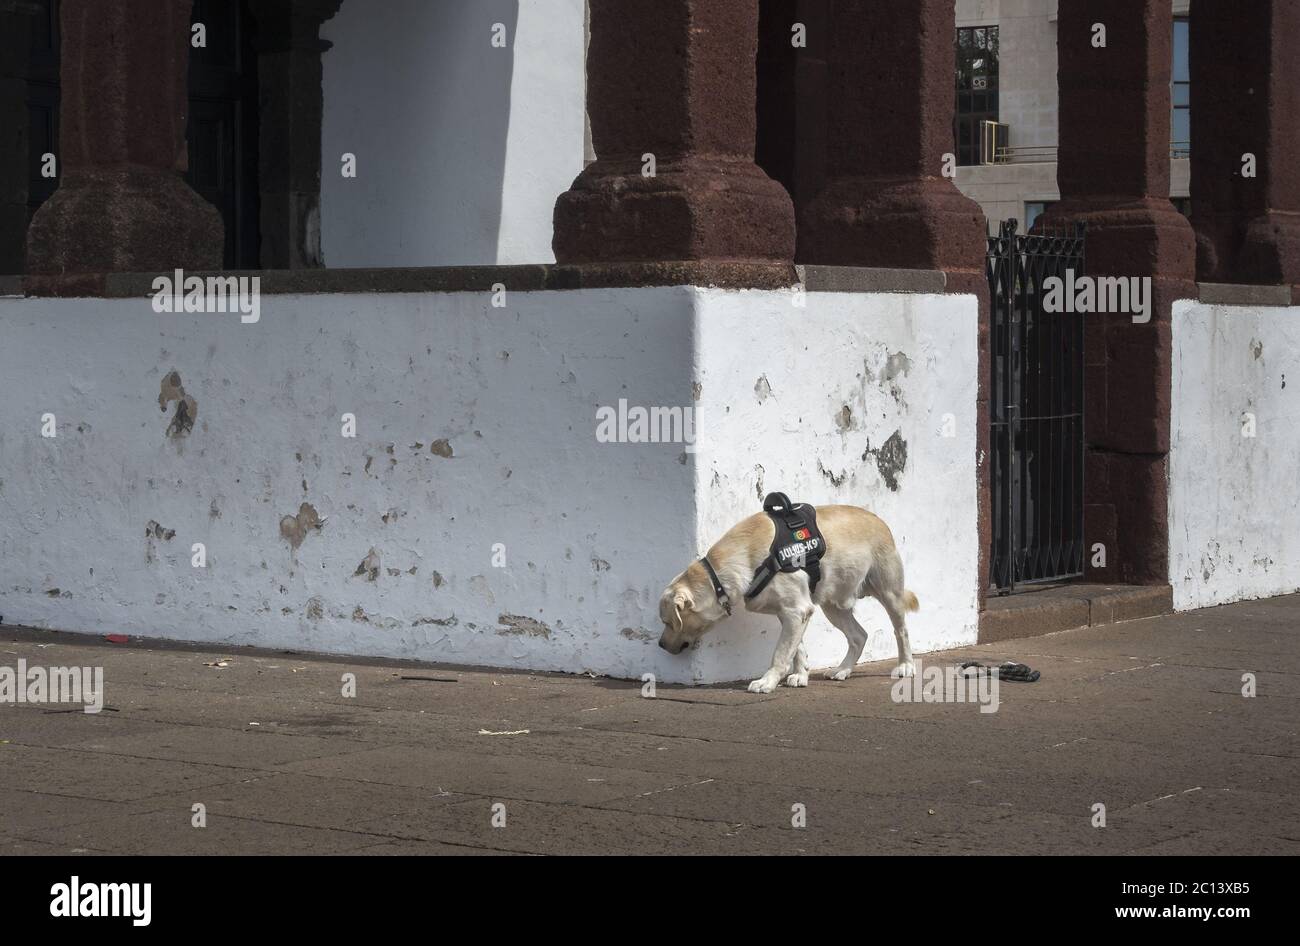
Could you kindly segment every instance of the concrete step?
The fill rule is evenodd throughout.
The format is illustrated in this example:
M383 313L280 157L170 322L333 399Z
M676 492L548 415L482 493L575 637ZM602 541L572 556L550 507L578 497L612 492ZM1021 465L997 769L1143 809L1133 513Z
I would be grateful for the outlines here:
M1035 636L1084 627L1108 624L1172 613L1172 591L1169 585L1134 586L1078 583L1028 587L1010 595L988 597L980 619L978 640L981 644Z

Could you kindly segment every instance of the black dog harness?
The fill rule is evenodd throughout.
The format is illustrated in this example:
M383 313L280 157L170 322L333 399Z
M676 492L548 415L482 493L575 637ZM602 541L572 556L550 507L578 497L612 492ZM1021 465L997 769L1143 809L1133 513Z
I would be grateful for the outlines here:
M826 551L826 543L817 527L815 507L808 504L792 504L785 494L777 492L768 494L764 501L764 510L772 520L775 531L769 554L759 566L744 596L747 601L761 593L778 573L802 570L808 573L810 593L815 589L821 578L820 560ZM729 615L731 612L731 602L707 556L700 560L708 574L717 598Z

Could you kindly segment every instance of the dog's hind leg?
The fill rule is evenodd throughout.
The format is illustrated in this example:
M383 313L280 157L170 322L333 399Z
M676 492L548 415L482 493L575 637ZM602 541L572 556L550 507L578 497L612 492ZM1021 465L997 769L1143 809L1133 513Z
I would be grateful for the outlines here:
M808 658L806 646L802 641L797 648L790 674L785 678L785 685L791 687L806 687L808 683Z
M892 624L897 645L899 662L892 675L899 677L912 677L915 673L912 653L905 620L907 611L917 609L916 596L905 590L902 563L896 551L892 550L890 554L881 557L868 575L866 580L871 584L872 593L885 609Z
M915 675L915 671L908 633L905 622L906 604L902 596L890 594L879 598L890 618L894 631L898 652L899 663L892 675L898 677L911 677Z
M844 658L837 668L826 673L827 678L833 680L844 680L848 678L860 658L868 639L868 634L856 619L852 609L843 609L824 603L822 609L828 620L845 635L848 642L848 649Z

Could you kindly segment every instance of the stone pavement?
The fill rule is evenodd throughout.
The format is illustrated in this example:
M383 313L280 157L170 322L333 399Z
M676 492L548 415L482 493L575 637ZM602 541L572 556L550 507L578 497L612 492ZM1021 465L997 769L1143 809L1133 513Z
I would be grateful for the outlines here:
M815 678L809 688L751 696L741 685L694 689L660 687L656 699L641 698L639 682L451 668L269 652L108 641L40 631L0 628L0 666L103 666L106 708L96 716L68 706L0 705L0 853L745 853L1300 854L1300 595L923 656L923 665L1016 658L1042 671L1039 683L1002 683L1000 710L984 715L975 704L894 703L887 664L866 665L845 684ZM342 697L340 679L349 671L357 677L356 698ZM1257 673L1257 697L1242 696L1244 672ZM191 827L193 805L206 806L207 827ZM1105 804L1106 827L1092 827L1094 804ZM805 806L807 827L791 827L796 805ZM495 803L504 804L505 827L491 825Z

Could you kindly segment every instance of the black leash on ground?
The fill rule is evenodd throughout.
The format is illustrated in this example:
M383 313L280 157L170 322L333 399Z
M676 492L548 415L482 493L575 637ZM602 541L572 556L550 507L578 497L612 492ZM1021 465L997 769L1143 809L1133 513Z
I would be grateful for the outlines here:
M969 661L960 665L959 669L963 671L974 670L974 674L967 673L966 676L978 676L982 674L990 674L993 669L997 670L999 680L1030 683L1038 681L1042 675L1039 671L1033 670L1026 665L1012 661L1005 661L996 668L991 668L976 661Z

